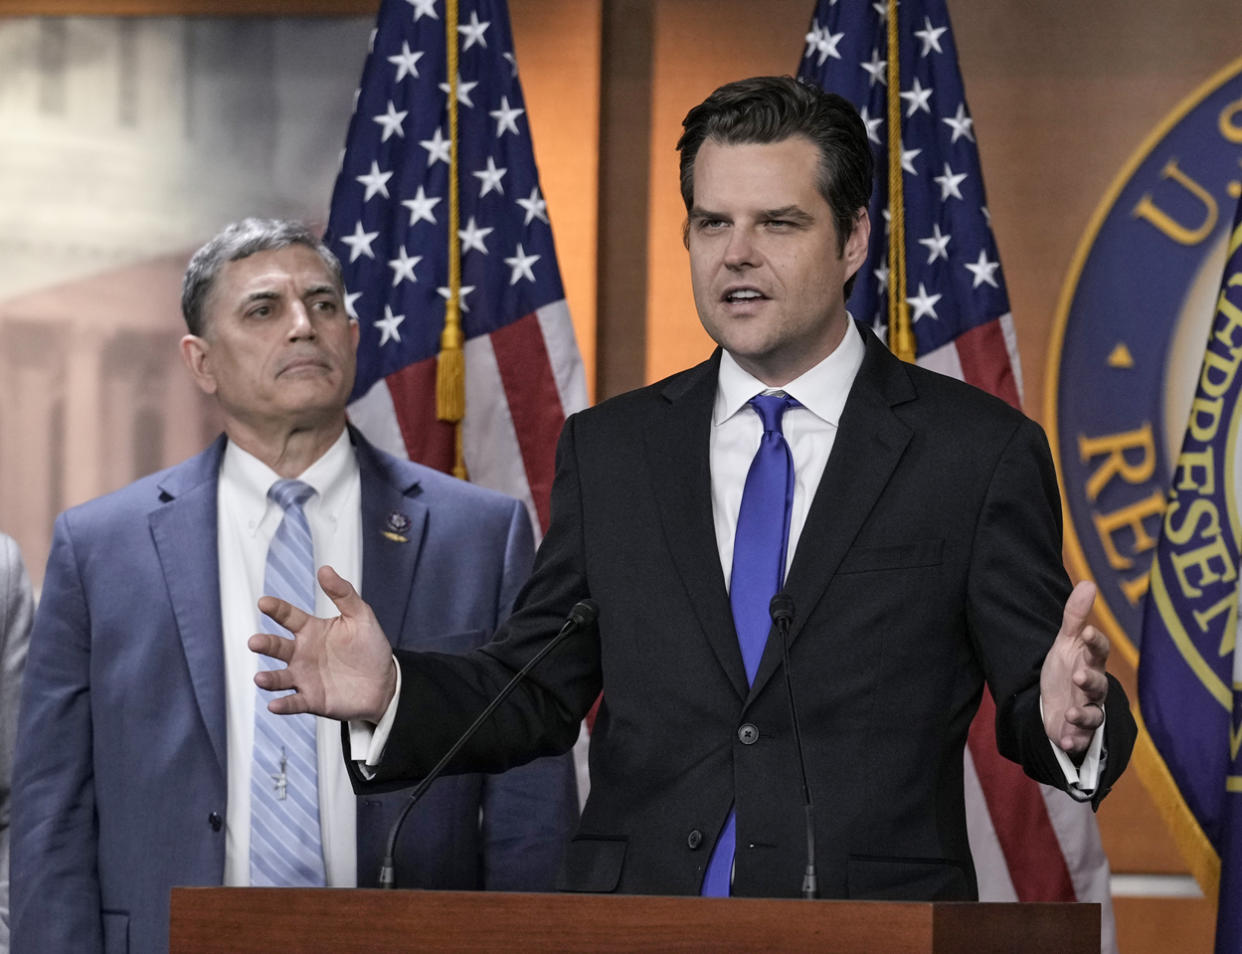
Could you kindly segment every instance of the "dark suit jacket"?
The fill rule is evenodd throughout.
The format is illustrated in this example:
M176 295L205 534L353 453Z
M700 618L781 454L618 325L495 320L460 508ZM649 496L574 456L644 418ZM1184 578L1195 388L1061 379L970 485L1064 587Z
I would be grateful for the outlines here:
M58 520L28 660L14 781L13 938L17 952L166 951L170 886L221 884L225 859L226 759L224 676L217 560L217 476L225 439L185 463L61 515ZM532 552L529 518L518 502L377 451L353 433L361 480L364 594L396 646L458 652L480 645L491 635L529 571ZM400 884L407 887L549 889L577 813L570 758L559 757L498 778L460 776L435 787L404 828L396 862ZM357 807L359 884L374 886L389 828L406 795L360 797ZM383 536L394 512L409 519L403 543Z
M979 390L899 361L865 330L866 352L786 581L795 607L789 650L815 812L817 862L821 897L969 900L977 895L963 805L963 746L986 679L997 702L998 747L1037 780L1066 787L1038 714L1038 677L1070 587L1061 563L1060 501L1047 443L1037 424ZM769 640L753 685L747 686L718 555L711 510L708 444L719 357L569 419L560 442L550 530L538 554L535 571L498 641L464 660L399 654L405 683L378 784L423 772L480 702L554 631L575 601L589 595L599 603L598 626L551 655L513 705L518 713L484 732L458 764L494 770L571 744L577 721L602 687L604 695L591 746L591 793L562 872L561 886L577 890L683 894L698 893L711 848L733 804L738 817L734 894L776 896L798 893L806 854L799 772L777 639ZM1097 802L1126 763L1135 731L1123 691L1113 682L1108 699L1106 771Z

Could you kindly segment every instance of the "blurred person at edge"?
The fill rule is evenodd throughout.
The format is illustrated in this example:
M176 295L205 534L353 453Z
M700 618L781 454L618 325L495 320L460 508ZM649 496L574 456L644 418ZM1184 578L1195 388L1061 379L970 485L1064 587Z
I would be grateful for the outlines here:
M10 831L10 786L22 675L25 663L34 607L31 586L15 540L0 532L0 954L9 950L9 853Z

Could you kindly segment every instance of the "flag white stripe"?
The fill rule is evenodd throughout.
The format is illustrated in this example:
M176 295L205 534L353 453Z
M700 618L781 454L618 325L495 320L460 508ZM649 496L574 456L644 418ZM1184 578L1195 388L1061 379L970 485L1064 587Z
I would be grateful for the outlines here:
M362 396L348 406L350 421L366 435L367 439L378 448L401 459L408 459L409 455L401 432L391 394L385 379L381 378Z
M466 465L471 482L515 497L525 505L531 518L536 540L542 537L518 439L491 338L484 335L469 339L465 345L466 375L466 415L463 425L463 443Z
M563 410L566 416L588 405L584 372L569 311L564 300L559 300L536 310L536 315L541 329Z
M1117 954L1115 921L1110 888L1111 873L1092 808L1088 802L1077 802L1058 790L1041 784L1040 789L1078 899L1082 901L1099 900L1101 904L1101 954Z
M980 901L995 902L1016 902L1018 898L1004 855L997 837L969 747L966 747L964 757L964 785L968 836L976 870Z

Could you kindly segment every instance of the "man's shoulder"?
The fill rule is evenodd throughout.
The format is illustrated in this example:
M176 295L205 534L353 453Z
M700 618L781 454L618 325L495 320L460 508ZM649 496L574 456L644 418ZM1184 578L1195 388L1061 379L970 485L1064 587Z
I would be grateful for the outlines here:
M141 517L156 508L207 484L214 486L218 475L219 461L224 445L222 436L200 453L184 461L142 477L123 487L67 509L59 518L80 527L106 526Z
M613 422L640 422L670 406L675 404L704 387L709 387L712 396L715 392L715 385L719 364L719 352L699 364L672 374L654 383L613 396L575 415L576 418L603 424Z

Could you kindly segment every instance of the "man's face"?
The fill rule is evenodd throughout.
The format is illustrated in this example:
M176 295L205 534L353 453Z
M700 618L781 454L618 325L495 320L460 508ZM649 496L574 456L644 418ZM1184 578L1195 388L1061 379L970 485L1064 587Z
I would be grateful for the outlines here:
M183 355L199 387L216 397L228 420L259 432L271 429L333 427L343 423L346 402L354 381L358 324L349 318L331 272L313 249L298 243L278 250L264 251L226 264L219 272L204 305L204 336L183 338Z
M795 136L775 143L726 145L710 139L702 144L694 164L694 198L687 235L693 291L698 314L707 333L733 356L744 369L770 386L784 385L827 356L840 341L847 326L843 284L865 261L870 225L864 209L840 254L831 208L818 189L819 157L817 148L807 137Z

